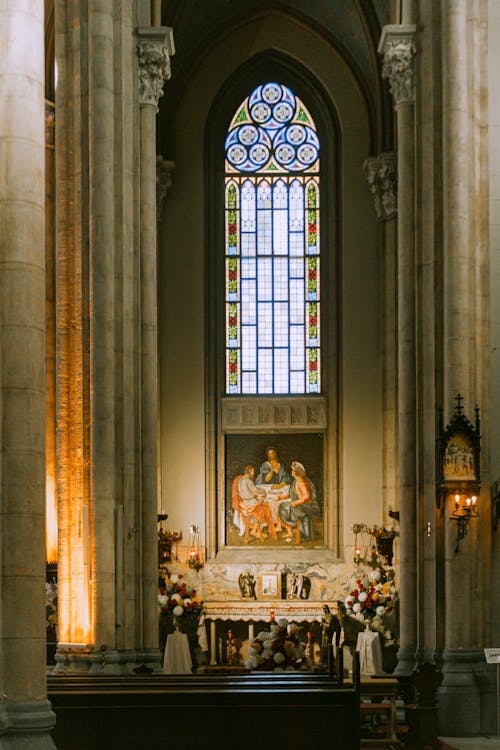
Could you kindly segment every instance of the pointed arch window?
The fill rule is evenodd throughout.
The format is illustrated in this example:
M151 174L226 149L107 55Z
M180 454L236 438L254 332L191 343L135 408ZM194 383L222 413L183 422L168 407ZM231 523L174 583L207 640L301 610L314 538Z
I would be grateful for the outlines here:
M225 271L226 393L246 395L317 394L321 391L320 321L320 145L314 121L305 105L287 86L274 82L268 82L256 87L238 108L230 124L225 142Z

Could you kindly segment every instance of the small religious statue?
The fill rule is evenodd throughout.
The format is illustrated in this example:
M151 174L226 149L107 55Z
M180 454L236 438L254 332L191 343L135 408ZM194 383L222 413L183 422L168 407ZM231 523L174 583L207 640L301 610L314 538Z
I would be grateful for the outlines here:
M292 573L287 576L287 590L286 599L294 599L301 598L301 594L304 581L304 576L301 574L296 574Z
M341 624L337 616L331 612L329 605L325 604L323 607L323 614L321 622L322 637L321 642L321 662L323 666L330 667L332 658L332 645L340 646Z
M256 599L256 593L255 588L256 584L254 576L248 571L240 573L238 580L239 585L240 589L240 595L242 599Z

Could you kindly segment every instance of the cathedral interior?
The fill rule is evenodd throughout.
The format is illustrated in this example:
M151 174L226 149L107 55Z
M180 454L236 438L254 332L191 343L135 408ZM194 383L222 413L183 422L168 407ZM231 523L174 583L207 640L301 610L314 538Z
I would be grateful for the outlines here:
M499 735L498 676L500 669L500 531L500 97L495 75L500 63L500 4L495 0L30 0L4 0L0 10L0 748L171 747L163 725L182 723L188 741L233 750L276 746L285 725L294 729L284 744L291 749L312 741L347 750L372 746L360 730L359 696L378 676L389 691L416 684L417 735L378 740L378 747L439 748L440 738Z

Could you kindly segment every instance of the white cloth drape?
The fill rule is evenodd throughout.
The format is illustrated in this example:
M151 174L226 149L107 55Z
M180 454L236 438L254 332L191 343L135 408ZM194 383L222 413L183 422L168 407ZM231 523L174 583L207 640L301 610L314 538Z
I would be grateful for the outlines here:
M189 647L188 636L177 630L173 633L168 635L165 649L163 670L165 674L191 674L192 664Z

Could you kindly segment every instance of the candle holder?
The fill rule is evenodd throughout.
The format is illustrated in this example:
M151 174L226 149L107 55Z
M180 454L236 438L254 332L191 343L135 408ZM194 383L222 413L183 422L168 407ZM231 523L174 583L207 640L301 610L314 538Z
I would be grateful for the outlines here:
M189 566L198 572L203 566L203 562L201 553L200 536L199 526L192 524L190 527L190 532L188 548L188 557L187 561Z
M450 520L457 522L457 533L455 549L455 553L458 553L460 541L463 540L468 532L468 528L471 518L476 518L479 516L478 507L478 501L477 496L466 497L465 500L459 494L455 494L455 505Z

